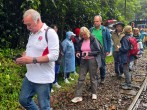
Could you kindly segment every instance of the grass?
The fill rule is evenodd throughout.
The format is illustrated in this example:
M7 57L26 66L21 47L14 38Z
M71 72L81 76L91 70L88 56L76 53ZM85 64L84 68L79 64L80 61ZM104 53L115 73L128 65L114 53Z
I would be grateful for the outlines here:
M114 61L113 56L108 56L107 55L106 60L107 65L108 63L112 63Z

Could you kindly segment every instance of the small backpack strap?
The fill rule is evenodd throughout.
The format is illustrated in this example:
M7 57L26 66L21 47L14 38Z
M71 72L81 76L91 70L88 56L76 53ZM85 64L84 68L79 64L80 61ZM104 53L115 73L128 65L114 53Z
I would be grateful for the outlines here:
M94 27L92 27L89 29L92 34Z
M47 27L45 34L45 38L47 43L48 43L47 33L50 28L51 27Z

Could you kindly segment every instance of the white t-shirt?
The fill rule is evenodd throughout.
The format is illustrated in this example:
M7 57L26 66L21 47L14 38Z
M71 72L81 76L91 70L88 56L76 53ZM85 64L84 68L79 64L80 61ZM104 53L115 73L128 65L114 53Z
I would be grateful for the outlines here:
M47 34L48 40L48 44L47 46L47 42L45 38L45 34L47 27L46 23L45 25L44 23L42 27L38 32L34 34L30 34L26 48L26 56L37 57L43 56L42 55L43 53L48 46L48 48L49 53L47 55L49 59L49 62L47 63L26 64L27 70L26 76L28 79L30 81L34 83L41 83L39 84L52 83L54 80L55 76L54 65L55 67L55 62L58 58L59 52L59 39L57 34L53 29L49 29Z

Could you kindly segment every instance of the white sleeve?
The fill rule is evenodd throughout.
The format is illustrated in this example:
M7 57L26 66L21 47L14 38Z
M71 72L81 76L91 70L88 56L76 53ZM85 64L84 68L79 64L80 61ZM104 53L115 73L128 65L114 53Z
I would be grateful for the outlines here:
M59 53L59 39L57 34L53 29L49 29L47 34L48 42L48 50L49 52L47 56L48 56L50 62L51 61L56 61L58 59Z

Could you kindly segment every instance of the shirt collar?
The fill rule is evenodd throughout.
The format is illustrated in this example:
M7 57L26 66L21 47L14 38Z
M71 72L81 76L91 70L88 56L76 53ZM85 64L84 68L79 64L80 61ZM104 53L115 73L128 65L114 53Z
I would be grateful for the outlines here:
M47 26L44 22L42 28L38 31L41 32L39 31L43 32L47 27Z
M36 33L34 34L38 34L44 31L47 27L47 26L44 22L43 25L40 30ZM33 35L33 33L30 33L30 35Z
M98 30L102 30L102 26L100 26L100 28ZM95 27L94 26L94 30L97 30Z

